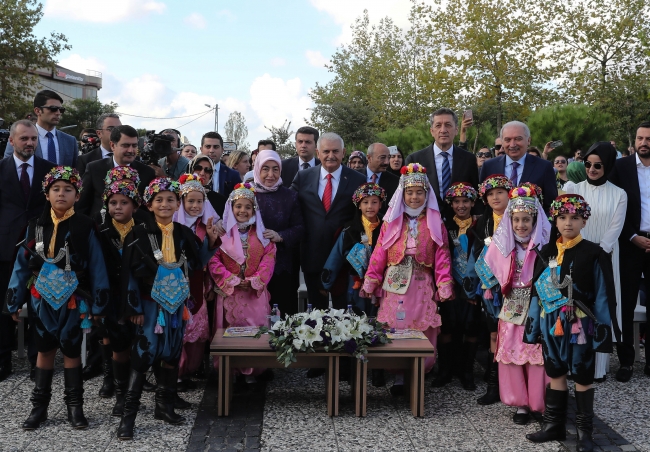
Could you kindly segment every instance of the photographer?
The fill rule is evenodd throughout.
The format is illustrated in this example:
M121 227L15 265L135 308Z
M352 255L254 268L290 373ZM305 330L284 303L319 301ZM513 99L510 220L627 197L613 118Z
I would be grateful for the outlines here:
M157 177L168 177L174 180L178 180L182 174L186 173L190 160L180 154L181 145L180 144L180 132L174 129L166 129L161 132L161 134L174 138L171 145L173 152L165 157L161 158L158 162L158 166L154 165L151 165L155 172Z
M100 115L96 122L96 133L100 141L100 146L92 151L86 153L78 158L77 166L80 176L83 176L89 163L110 157L112 154L110 143L110 136L113 129L122 125L119 116L114 113L108 113Z

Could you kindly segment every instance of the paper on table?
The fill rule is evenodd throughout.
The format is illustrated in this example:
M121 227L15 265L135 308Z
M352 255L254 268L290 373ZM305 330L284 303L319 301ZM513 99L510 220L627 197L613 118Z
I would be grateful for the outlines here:
M222 337L252 337L256 335L259 329L259 326L246 326L244 327L231 327L227 328Z
M412 329L404 329L402 330L394 330L394 332L387 333L387 337L393 340L400 339L417 339L426 340L428 339L423 332L418 330Z

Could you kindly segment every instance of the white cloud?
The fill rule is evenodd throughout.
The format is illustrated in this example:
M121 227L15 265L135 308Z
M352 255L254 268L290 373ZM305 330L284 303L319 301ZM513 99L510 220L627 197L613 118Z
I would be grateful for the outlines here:
M286 59L278 57L277 57L270 59L270 64L274 67L278 67L286 65Z
M85 58L78 54L73 54L60 60L58 64L63 67L80 73L85 74L87 70L98 71L103 72L106 68L105 64L98 60L94 57L89 57Z
M217 13L217 17L220 17L225 19L229 22L233 22L237 19L236 18L235 14L231 11L227 9L226 9L218 11Z
M197 29L204 29L207 25L206 19L202 15L198 13L193 13L188 16L184 18L184 23L192 28Z
M307 50L305 54L309 62L312 66L321 68L325 68L325 66L330 64L330 61L325 57L324 57L320 51Z
M162 14L166 9L166 4L153 0L95 0L91 1L85 0L47 0L44 9L44 14L48 17L56 17L71 20L79 20L90 22L112 23L127 20L133 20L138 19L145 15L152 13Z

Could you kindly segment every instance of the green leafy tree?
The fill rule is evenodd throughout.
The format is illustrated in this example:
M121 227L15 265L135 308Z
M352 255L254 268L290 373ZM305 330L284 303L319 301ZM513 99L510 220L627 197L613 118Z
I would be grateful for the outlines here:
M37 77L28 72L40 68L54 68L56 56L62 51L71 48L63 34L52 32L49 38L39 38L33 34L33 29L39 22L43 14L43 6L35 0L3 0L0 15L0 116L8 122L23 118L26 113L32 111L31 101Z
M318 112L319 121L313 124L316 128L324 132L332 131L338 134L343 138L346 148L350 149L367 147L374 141L376 136L374 131L373 122L375 115L372 108L360 102L356 102L343 100L337 100L331 104L317 105L313 110Z
M267 139L275 143L278 154L283 158L293 157L296 152L295 143L290 139L294 134L294 132L290 130L291 125L291 121L285 120L282 126L278 127L273 126L265 128L271 132L271 136Z
M236 143L238 150L249 151L249 145L246 139L248 135L248 131L245 117L240 112L234 111L229 116L224 128L226 137L226 141L230 141Z
M432 143L432 137L429 130L429 122L424 122L416 126L408 126L402 129L392 128L377 134L379 142L383 143L389 146L395 145L400 149L405 156L411 153L424 148Z
M108 113L114 113L118 106L116 103L102 104L98 99L76 99L65 103L66 111L61 120L58 126L63 127L71 125L76 125L76 127L65 130L74 136L78 136L83 128L95 128L97 119L103 114Z

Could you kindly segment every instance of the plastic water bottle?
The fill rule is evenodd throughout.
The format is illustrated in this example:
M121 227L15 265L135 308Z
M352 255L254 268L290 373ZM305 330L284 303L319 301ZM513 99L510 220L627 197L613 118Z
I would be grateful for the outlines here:
M353 305L349 304L347 306L347 314L351 316L354 315L354 310L353 312L352 306Z
M309 303L307 305L307 311L305 311L309 314L312 313L313 309L312 305L313 304Z
M403 302L401 299L398 303L398 306L396 312L396 318L397 328L400 329L404 329L406 313L404 309Z
M277 321L281 320L279 309L277 304L273 304L273 306L271 310L269 320L270 318L270 327L272 327Z

